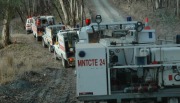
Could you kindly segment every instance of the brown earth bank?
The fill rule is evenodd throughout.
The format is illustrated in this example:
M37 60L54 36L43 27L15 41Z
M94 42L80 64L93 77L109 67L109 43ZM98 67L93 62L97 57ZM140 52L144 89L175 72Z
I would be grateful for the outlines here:
M175 16L175 10L173 6L171 10L171 7L167 8L163 7L160 9L154 9L153 11L153 8L150 3L148 5L147 3L140 0L132 1L132 3L130 4L126 1L128 0L109 0L110 3L118 8L120 12L124 12L127 16L132 16L133 20L136 20L144 22L145 18L148 17L149 19L149 24L151 27L152 28L156 30L157 37L160 36L162 37L167 36L175 36L176 34L180 34L180 28L179 30L180 23L180 19Z

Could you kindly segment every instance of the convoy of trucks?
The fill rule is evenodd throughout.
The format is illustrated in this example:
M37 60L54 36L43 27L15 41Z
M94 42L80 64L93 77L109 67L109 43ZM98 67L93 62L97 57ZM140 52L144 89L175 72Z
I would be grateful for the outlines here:
M55 59L61 59L64 68L72 67L76 68L76 88L77 99L85 103L94 102L98 103L102 102L113 103L180 103L180 44L179 42L168 44L157 44L155 30L146 25L141 22L135 21L131 21L131 19L127 19L128 21L121 22L107 23L101 23L101 17L99 14L96 18L96 23L87 22L87 26L81 27L81 29L68 29L63 25L53 25L48 26L48 25L44 23L44 20L48 22L52 20L54 24L54 20L53 16L50 17L51 19L43 19L47 17L45 16L34 19L37 23L32 26L33 33L36 38L42 37L42 45L45 47L49 47L49 51L54 52ZM178 37L176 41L180 41Z

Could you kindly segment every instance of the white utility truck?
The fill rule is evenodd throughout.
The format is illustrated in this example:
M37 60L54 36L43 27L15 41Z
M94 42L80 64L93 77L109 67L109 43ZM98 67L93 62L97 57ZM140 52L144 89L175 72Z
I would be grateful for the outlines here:
M54 16L39 16L33 19L34 23L32 24L32 28L33 34L37 41L40 41L42 39L42 35L45 34L43 32L45 31L45 27L50 25L54 25L55 24L55 20Z
M52 52L54 51L53 45L55 44L56 40L57 33L61 30L64 30L65 28L65 26L63 25L49 25L51 26L47 26L45 29L44 34L42 37L42 43L43 47L46 47L44 48L49 47L49 51Z
M73 30L60 30L58 33L56 38L57 42L54 46L53 44L54 48L54 55L56 59L57 59L61 58L63 67L66 68L72 66L70 67L74 67L75 65L75 43L78 42L78 38L77 31Z
M28 34L32 33L32 25L34 21L32 20L36 18L34 17L30 17L28 18L27 18L25 26L26 32Z
M75 57L77 76L77 80L76 84L77 90L77 97L79 101L84 101L84 103L94 101L98 103L102 101L105 101L109 103L180 103L180 44L164 44L162 45L156 44L156 39L155 30L151 29L143 29L144 25L140 22L134 21L126 21L128 22L101 23L97 24L93 23L88 26L82 28L79 35L81 35L88 37L92 36L98 32L99 32L97 36L100 40L96 43L90 43L91 39L83 38L79 36L79 41L82 41L76 44L76 52Z

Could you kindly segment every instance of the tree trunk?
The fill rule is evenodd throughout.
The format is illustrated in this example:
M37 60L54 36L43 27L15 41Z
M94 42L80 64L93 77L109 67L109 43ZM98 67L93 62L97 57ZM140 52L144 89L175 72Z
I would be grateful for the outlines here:
M155 0L155 9L158 9L159 7L159 0Z
M76 0L76 19L79 19L79 13L78 2Z
M16 9L16 10L20 17L23 24L25 24L25 22L23 18L23 15L22 15L20 10L17 8Z
M84 22L84 1L82 0L81 9L81 26L83 26Z
M177 17L179 17L179 0L177 0Z
M60 18L62 24L64 24L62 17L58 9L58 8L54 2L52 2L52 6L54 7L58 14Z
M76 5L76 1L74 0L73 5L73 26L76 27L76 9L77 9Z
M8 3L8 6L5 12L5 17L3 23L4 21L3 25L4 23L2 33L2 42L4 47L10 44L11 43L10 38L10 34L9 29L10 31L9 27L10 29L10 7ZM9 4L9 0L8 0L8 2Z
M65 7L63 0L59 0L61 6L64 16L65 20L65 24L69 24L69 19L66 8Z
M36 2L33 0L32 4L33 2L33 11L32 9L33 14L31 15L36 16L36 11L35 13L36 9Z
M159 8L162 8L163 6L163 0L159 0Z
M70 11L72 15L73 13L73 0L70 0Z
M27 9L26 1L23 1L25 11L27 16L29 16L28 7Z

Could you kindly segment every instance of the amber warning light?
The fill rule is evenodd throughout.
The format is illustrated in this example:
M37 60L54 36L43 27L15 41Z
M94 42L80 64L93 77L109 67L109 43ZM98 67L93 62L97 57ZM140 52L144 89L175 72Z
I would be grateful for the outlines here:
M90 19L86 19L85 21L86 25L90 25L91 21Z

